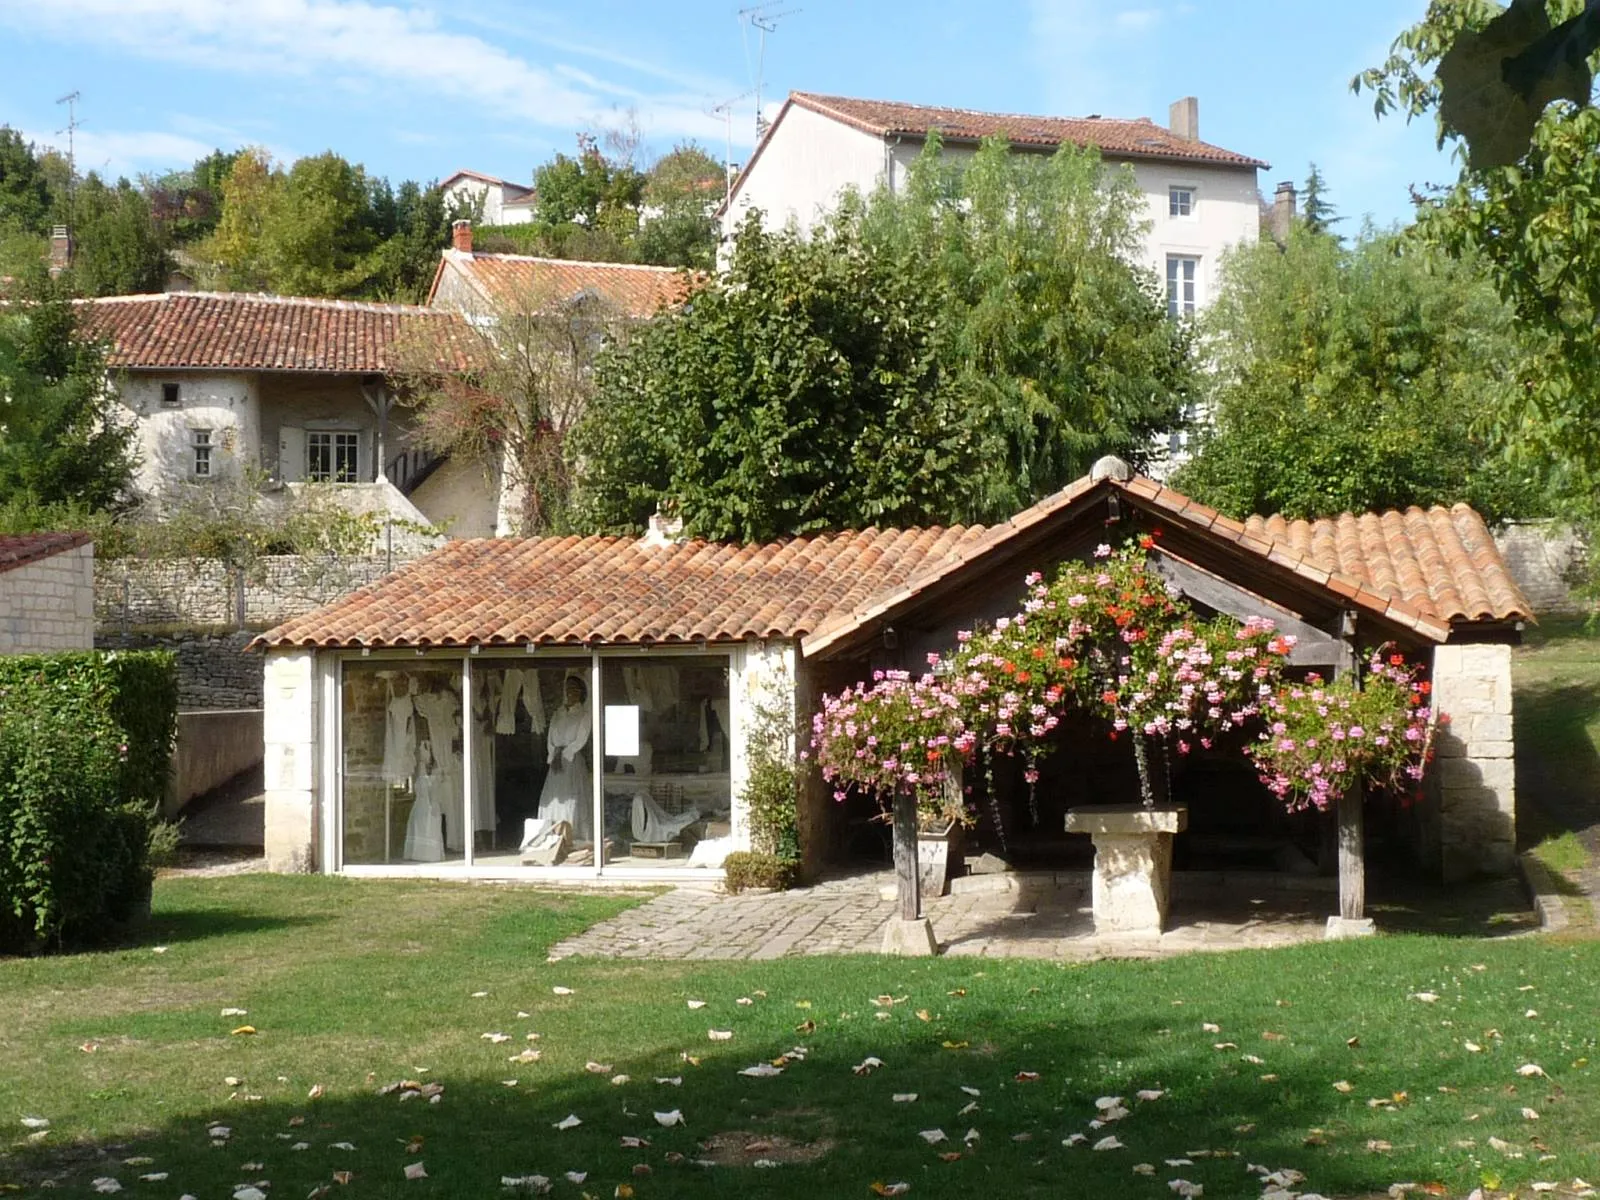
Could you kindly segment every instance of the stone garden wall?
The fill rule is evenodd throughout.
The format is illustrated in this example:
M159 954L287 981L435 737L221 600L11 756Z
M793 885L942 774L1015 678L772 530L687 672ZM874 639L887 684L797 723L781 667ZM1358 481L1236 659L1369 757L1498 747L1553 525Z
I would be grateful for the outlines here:
M1436 776L1438 841L1443 876L1447 882L1479 874L1504 874L1512 871L1515 849L1516 815L1510 646L1502 644L1448 644L1434 648L1432 700L1438 710L1449 717L1436 736L1437 759L1433 767Z
M95 647L102 649L168 649L177 655L181 708L188 710L259 708L262 704L262 657L244 651L256 633L333 601L371 583L417 556L412 553L339 558L294 556L264 557L244 572L216 559L149 560L113 559L96 562L94 591Z

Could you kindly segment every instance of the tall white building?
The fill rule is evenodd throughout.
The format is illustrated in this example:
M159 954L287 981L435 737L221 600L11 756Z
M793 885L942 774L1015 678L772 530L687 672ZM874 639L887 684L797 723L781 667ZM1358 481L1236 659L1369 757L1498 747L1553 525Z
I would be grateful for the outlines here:
M1165 281L1169 312L1186 316L1204 307L1215 294L1219 258L1227 246L1257 240L1261 217L1256 173L1268 163L1199 140L1197 99L1189 96L1172 104L1167 127L1148 119L1070 118L987 113L962 109L792 92L736 181L722 211L723 235L729 236L751 207L760 209L769 223L811 226L830 209L846 187L867 193L883 182L892 190L902 187L929 134L937 130L947 154L969 157L983 139L1003 135L1017 152L1050 153L1064 144L1098 147L1106 163L1129 165L1147 202L1149 224L1141 263Z

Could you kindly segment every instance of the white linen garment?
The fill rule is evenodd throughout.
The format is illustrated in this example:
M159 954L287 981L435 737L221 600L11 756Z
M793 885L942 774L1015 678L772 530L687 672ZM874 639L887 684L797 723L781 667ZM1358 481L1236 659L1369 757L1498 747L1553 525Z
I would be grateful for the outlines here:
M586 755L582 753L589 740L592 729L592 713L587 701L576 705L566 705L556 711L550 720L547 733L548 772L540 796L538 816L553 821L568 821L572 826L574 843L593 842L592 783Z
M444 845L441 837L443 816L437 794L437 765L433 760L429 744L424 741L419 748L419 757L428 765L415 776L415 798L408 821L402 852L405 859L422 862L438 862L444 857Z

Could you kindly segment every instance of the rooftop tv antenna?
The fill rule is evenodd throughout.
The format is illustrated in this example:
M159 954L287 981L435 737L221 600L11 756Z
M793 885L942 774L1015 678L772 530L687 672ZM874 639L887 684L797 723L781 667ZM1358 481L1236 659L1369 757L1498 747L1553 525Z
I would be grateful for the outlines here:
M708 110L711 115L722 117L725 128L725 157L724 161L726 190L731 193L734 175L734 169L732 157L732 112L735 105L753 94L751 89L713 106Z
M68 121L65 129L56 131L58 135L65 133L68 138L68 166L69 170L67 184L68 206L68 221L70 226L75 215L74 206L76 180L75 159L75 133L80 124L76 117L76 105L81 99L81 91L74 90L56 100L57 105L65 104L68 108Z
M756 112L756 134L758 142L765 132L767 125L762 106L762 97L764 81L764 54L767 35L776 31L779 20L785 17L798 14L803 9L795 8L771 11L779 0L767 0L763 3L739 9L738 13L746 38L746 54L748 63L748 26L759 30L757 59L753 75L753 88Z

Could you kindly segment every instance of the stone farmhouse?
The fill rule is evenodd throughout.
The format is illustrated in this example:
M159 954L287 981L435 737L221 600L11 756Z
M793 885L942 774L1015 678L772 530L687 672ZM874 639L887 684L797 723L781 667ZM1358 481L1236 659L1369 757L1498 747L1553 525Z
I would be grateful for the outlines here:
M191 292L114 297L82 302L80 313L85 333L104 339L118 399L138 426L140 463L135 486L141 495L157 499L185 486L257 475L270 487L337 484L353 506L420 523L471 526L493 520L486 496L432 479L441 461L413 445L397 376L423 363L445 373L470 370L481 347L461 315L422 307L248 294Z

